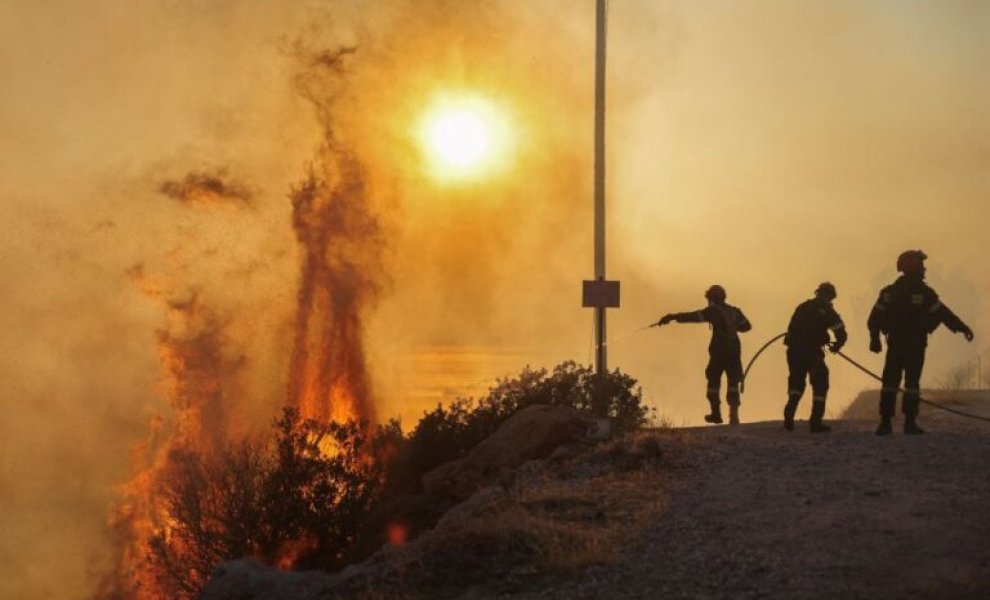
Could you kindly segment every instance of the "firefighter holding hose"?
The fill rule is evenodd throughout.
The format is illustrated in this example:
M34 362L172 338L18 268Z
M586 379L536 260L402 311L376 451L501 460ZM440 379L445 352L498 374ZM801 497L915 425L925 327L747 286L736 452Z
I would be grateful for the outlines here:
M788 400L784 409L784 428L790 431L794 429L794 418L797 407L806 387L806 380L810 380L813 394L809 428L812 433L827 433L832 429L823 423L827 393L829 388L829 371L825 361L824 347L828 346L832 353L838 352L848 339L843 321L832 306L838 292L831 282L822 282L815 291L814 298L801 303L796 309L790 321L784 343L787 347L787 361L789 370L788 385ZM835 336L834 342L830 337L829 331Z
M721 285L713 285L704 293L709 305L699 311L666 314L655 325L662 326L671 322L688 323L709 323L712 333L709 349L710 358L705 371L707 382L707 397L712 412L704 417L706 422L718 424L723 422L720 406L720 395L721 381L723 373L727 376L728 387L726 399L729 407L729 424L739 424L740 387L743 375L741 360L741 345L738 333L750 331L752 326L741 310L726 303L726 291Z
M896 269L903 274L892 284L883 288L869 316L870 350L875 353L882 352L881 333L886 337L887 348L883 372L879 411L881 419L876 435L883 436L892 434L891 421L895 413L896 397L903 376L904 384L902 410L904 417L903 432L909 435L921 434L925 431L916 423L920 401L920 379L924 364L928 337L942 323L955 333L962 333L968 342L974 339L973 331L941 301L935 291L924 282L926 271L924 261L928 257L920 250L907 250L898 257Z

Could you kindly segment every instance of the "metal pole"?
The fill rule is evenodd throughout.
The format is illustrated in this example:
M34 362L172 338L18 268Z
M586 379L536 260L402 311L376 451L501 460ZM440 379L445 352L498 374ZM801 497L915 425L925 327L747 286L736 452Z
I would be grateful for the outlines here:
M594 267L596 280L604 281L606 276L605 261L605 92L607 17L607 0L597 0L596 11L595 117L594 161ZM595 309L596 365L596 372L599 382L596 412L599 416L604 416L607 411L604 385L607 369L605 308L598 305Z

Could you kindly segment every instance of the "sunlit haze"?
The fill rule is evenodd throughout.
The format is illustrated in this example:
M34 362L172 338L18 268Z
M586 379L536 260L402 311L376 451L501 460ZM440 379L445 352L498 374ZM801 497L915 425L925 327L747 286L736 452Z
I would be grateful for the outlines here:
M305 2L114 0L5 0L0 3L0 368L3 414L0 420L0 598L67 600L90 596L96 574L114 559L107 515L119 488L177 431L218 447L246 433L265 431L287 398L310 398L316 407L347 397L348 413L414 427L423 412L462 396L483 394L498 378L566 361L592 362L593 312L581 306L581 280L593 278L594 3L556 0L309 0ZM668 312L699 310L706 287L720 283L754 325L742 338L742 361L786 327L794 308L827 279L838 287L836 307L850 331L845 353L878 371L884 359L869 352L866 319L881 286L894 281L896 256L910 247L926 251L929 283L977 335L972 344L941 329L931 337L922 386L935 385L953 366L982 357L982 373L990 372L990 235L990 1L838 2L831 0L736 2L612 0L609 4L606 157L606 276L621 281L621 308L608 310L608 366L637 378L647 404L676 425L702 425L709 329L688 324L639 331ZM753 366L742 401L743 420L778 419L788 390L784 347L775 344ZM832 356L829 419L874 381Z

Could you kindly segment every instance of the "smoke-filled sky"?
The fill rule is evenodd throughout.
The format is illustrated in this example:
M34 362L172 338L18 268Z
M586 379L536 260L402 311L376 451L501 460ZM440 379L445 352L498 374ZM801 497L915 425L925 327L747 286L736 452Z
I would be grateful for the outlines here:
M0 597L85 598L100 570L105 518L134 446L149 438L149 420L168 417L159 341L195 325L176 317L177 306L202 305L225 347L218 359L230 381L232 422L246 432L268 423L284 398L301 266L289 195L313 167L331 129L333 143L360 160L382 237L375 292L361 314L378 418L401 417L406 427L435 402L484 390L496 377L565 360L591 361L592 313L580 307L580 281L593 275L591 181L594 1L314 0L292 3L173 0L6 0L0 4L0 360L4 414L0 422ZM907 247L927 251L930 283L977 334L973 345L943 330L933 336L924 383L932 385L950 368L988 348L990 156L990 4L980 1L611 1L609 18L608 143L608 272L622 283L622 308L609 312L610 364L640 379L647 401L676 424L697 424L703 413L707 328L683 325L626 336L667 312L701 308L703 289L720 282L755 325L744 338L744 358L785 327L792 310L824 279L839 287L836 307L850 325L849 353L876 368L881 360L867 352L865 318L880 286L895 278L894 259ZM416 126L436 98L447 94L485 97L506 119L507 153L485 177L453 183L431 177ZM782 353L777 347L758 362L744 396L743 419L776 419L786 394ZM870 380L834 358L830 411L835 414ZM342 47L353 48L333 69L320 69L320 56Z

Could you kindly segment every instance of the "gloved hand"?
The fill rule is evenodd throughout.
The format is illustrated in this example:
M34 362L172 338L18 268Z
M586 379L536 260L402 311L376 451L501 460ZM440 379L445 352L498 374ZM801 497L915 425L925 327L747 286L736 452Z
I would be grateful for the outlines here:
M963 326L965 327L961 331L968 342L970 342L975 338L973 331L967 326Z
M870 343L870 348L869 346L870 351L874 353L878 353L882 351L882 345L879 336L871 336Z
M657 322L657 326L662 326L667 324L673 321L675 319L674 318L672 314L668 314L664 316Z
M844 344L839 342L833 342L829 344L829 348L830 352L834 353L838 353L840 351Z

